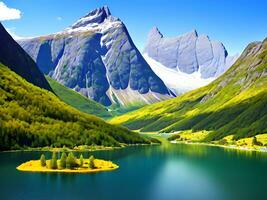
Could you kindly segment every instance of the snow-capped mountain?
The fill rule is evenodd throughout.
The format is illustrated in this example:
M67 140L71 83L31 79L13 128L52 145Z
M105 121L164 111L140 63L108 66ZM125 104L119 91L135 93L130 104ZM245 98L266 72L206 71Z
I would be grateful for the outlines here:
M180 36L172 38L165 38L155 26L149 33L147 43L143 53L144 57L153 70L164 82L170 89L178 95L185 92L205 85L209 83L228 69L237 59L238 55L232 57L228 55L227 51L221 42L215 41L211 41L208 36L204 35L199 36L195 30Z
M17 41L26 50L37 63L39 67L45 74L49 74L54 79L68 87L72 88L86 96L107 106L116 103L123 105L131 105L137 103L141 103L146 104L170 98L171 94L163 82L151 69L135 46L125 26L121 20L111 15L110 10L106 6L94 10L85 16L81 18L71 26L60 32L46 36Z

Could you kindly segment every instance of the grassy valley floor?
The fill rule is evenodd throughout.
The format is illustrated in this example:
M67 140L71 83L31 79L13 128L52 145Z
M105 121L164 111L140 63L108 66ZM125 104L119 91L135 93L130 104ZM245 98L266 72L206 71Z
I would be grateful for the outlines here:
M205 137L209 134L209 131L204 131L192 132L192 130L189 130L185 131L180 131L171 133L145 132L138 132L143 136L155 138L161 142L161 144L166 145L167 143L178 144L195 144L202 145L215 146L240 150L253 151L267 152L267 133L258 135L255 137L249 137L236 140L233 139L234 136L232 135L227 136L222 139L217 141L207 142L204 141Z

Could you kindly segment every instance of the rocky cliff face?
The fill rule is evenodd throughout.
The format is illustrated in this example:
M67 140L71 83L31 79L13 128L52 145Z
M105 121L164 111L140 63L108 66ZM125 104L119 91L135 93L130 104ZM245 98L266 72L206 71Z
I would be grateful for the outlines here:
M201 35L199 36L195 30L180 36L172 38L164 38L163 36L155 26L150 32L148 36L148 40L144 52L146 54L153 59L159 62L168 68L183 72L184 73L191 74L195 72L200 72L202 78L206 78L217 77L230 67L237 58L238 57L233 58L229 56L225 48L221 42L215 41L211 41L207 35Z
M39 87L52 91L50 87L43 74L41 73L36 64L28 54L21 48L19 44L17 44L4 28L0 22L0 63L1 63L7 66L13 71L25 79L29 82Z
M143 53L146 60L153 70L176 95L186 92L205 85L209 83L228 69L235 62L239 55L229 56L225 48L221 42L211 41L208 36L204 35L199 36L195 30L180 36L172 38L165 38L155 26L149 33L147 43Z
M170 98L170 94L167 88L160 78L154 73L135 46L125 26L122 21L112 15L107 7L102 7L91 12L63 31L51 35L24 40L19 41L20 45L28 52L37 63L41 70L59 82L70 88L72 88L90 98L107 106L113 103L118 103L124 105L137 103L150 103L164 99Z

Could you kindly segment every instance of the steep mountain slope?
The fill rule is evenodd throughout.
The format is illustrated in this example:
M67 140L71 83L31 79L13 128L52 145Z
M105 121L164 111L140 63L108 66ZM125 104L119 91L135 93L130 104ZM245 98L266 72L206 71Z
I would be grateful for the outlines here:
M48 77L46 77L50 85L54 92L62 101L75 108L79 110L88 114L92 114L99 117L104 118L109 118L112 116L110 112L102 105L94 101L89 99L78 93L62 85L53 79L47 76Z
M210 132L205 139L206 141L217 140L229 135L234 135L234 139L265 133L267 132L267 38L262 42L256 42L252 43L248 46L234 65L230 69L217 79L205 87L200 88L173 99L147 106L141 109L125 115L116 118L110 121L113 123L121 123L133 129L140 129L143 131L157 131L168 132L192 129L193 131L206 130Z
M98 118L81 112L69 106L61 101L52 93L46 90L41 89L29 83L6 67L0 63L0 150L18 149L25 147L39 147L52 145L58 147L65 145L69 147L73 147L77 145L91 145L93 144L109 146L119 146L119 143L149 143L149 141L141 137L137 134L133 133L122 127L114 126L110 125Z
M229 57L225 48L221 42L211 41L207 35L199 35L195 30L180 36L172 38L165 38L155 26L149 33L147 43L143 53L146 60L154 71L164 82L169 88L177 94L183 93L190 90L200 87L210 82L227 70L236 60L239 56ZM159 72L159 63L162 66Z
M51 91L51 89L43 74L40 71L35 63L29 55L19 46L7 32L0 22L0 62L4 64L5 65L9 66L10 69L18 74L27 80L27 81L32 83L37 86Z
M122 21L112 15L107 7L102 7L91 12L63 31L51 35L18 41L22 47L26 50L37 63L40 68L45 74L49 74L51 77L69 88L73 88L85 96L103 104L107 106L116 103L124 106L142 103L145 104L155 102L164 99L170 98L169 92L165 85L151 69L135 46L125 26Z

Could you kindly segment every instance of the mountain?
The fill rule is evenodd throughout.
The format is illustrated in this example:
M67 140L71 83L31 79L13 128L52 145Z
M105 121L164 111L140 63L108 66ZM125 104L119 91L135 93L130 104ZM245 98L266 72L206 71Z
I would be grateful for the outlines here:
M37 86L51 91L51 87L50 87L43 74L41 73L36 64L32 59L17 43L7 32L1 23L0 24L0 63L5 64L3 65L9 66L10 69L24 78L29 82Z
M43 72L62 84L79 92L85 96L98 102L106 106L113 104L119 104L125 106L130 105L151 103L170 98L170 94L167 88L160 78L153 72L138 50L135 46L128 32L126 27L121 20L111 15L109 8L105 6L94 10L85 16L81 18L71 26L60 32L45 36L22 40L18 41L25 51L35 60L42 72Z
M207 35L199 35L195 30L177 37L171 38L165 38L155 26L149 33L146 46L143 53L146 60L154 71L164 82L170 89L177 94L183 93L188 91L208 84L225 71L235 62L239 55L232 56L234 57L229 56L224 46L221 42L210 40Z
M46 78L55 94L64 102L73 107L85 113L94 115L103 118L109 118L113 115L107 110L107 108L102 105L101 104L87 98L77 92L70 89L62 85L53 79L48 76Z
M45 77L39 72L37 67L27 54L13 41L6 31L1 31L0 89L0 150L18 149L28 147L34 147L53 146L60 147L64 146L73 147L79 145L89 145L120 146L122 142L127 144L138 143L150 143L149 139L144 139L139 135L119 126L113 126L94 116L83 113L62 102L54 93L36 86L26 80L30 76L30 80L37 85L41 83L48 83L46 81L39 82ZM13 67L6 66L1 63L2 61L6 63L11 63ZM37 75L37 80L34 79L33 75ZM1 50L6 48L6 52Z
M267 132L267 38L262 42L255 42L250 44L244 51L234 65L221 76L210 84L206 86L187 93L176 98L150 105L138 110L110 120L113 124L118 123L123 124L133 129L141 129L141 131L154 131L169 132L185 130L201 131L205 130L210 132L205 139L207 141L218 140L228 135L234 135L234 139L244 138Z

